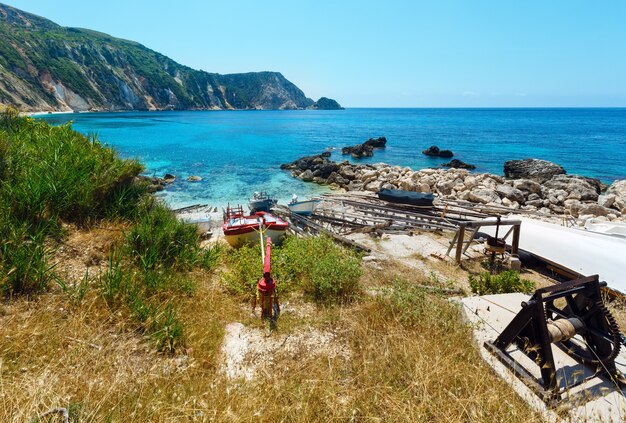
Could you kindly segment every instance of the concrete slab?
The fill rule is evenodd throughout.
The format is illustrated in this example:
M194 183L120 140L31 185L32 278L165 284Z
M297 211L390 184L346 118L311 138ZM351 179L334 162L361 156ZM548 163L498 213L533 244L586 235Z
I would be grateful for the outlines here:
M621 422L626 421L626 395L609 381L599 377L594 377L580 386L569 389L558 409L558 414L553 410L548 409L545 403L506 367L483 347L484 341L493 341L521 309L521 302L529 299L530 295L515 293L507 294L469 297L458 299L462 306L465 317L473 327L474 340L479 345L481 356L495 370L498 375L511 384L518 394L549 421L558 421L563 418L567 421L584 421ZM557 376L560 384L563 388L594 374L591 370L581 365L556 346L552 348L557 367ZM506 351L532 375L537 378L541 377L539 367L513 346ZM622 351L616 361L617 369L626 374L626 352Z

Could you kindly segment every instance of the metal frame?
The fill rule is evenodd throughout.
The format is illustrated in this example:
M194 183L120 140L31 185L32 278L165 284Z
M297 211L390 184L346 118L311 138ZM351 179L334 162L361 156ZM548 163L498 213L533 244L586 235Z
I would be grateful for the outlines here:
M547 326L546 312L551 310L551 305L556 299L563 298L570 304L574 295L582 295L590 301L602 301L601 288L607 284L599 282L599 276L595 275L535 290L530 300L522 303L522 309L494 341L488 341L484 343L485 348L493 354L512 371L528 386L550 405L554 405L562 399L562 395L565 391L560 389L556 375L557 371L552 350L552 345ZM541 373L541 380L535 378L506 351L513 343L520 351L537 364ZM615 380L616 367L613 359L597 367L593 376L569 385L568 389L579 385L600 374L606 376L611 380ZM556 343L562 350L580 362L576 357L572 356L569 350L560 343ZM593 334L599 329L585 326L585 331Z

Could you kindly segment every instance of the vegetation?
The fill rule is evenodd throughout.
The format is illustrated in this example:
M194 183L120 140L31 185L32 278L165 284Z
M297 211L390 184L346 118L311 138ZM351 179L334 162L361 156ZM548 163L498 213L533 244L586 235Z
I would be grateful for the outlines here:
M280 247L274 246L272 250L272 272L277 281L281 293L291 292L300 289L307 297L320 304L333 304L349 302L359 293L359 280L361 276L360 259L352 251L337 245L328 237L321 236L312 238L287 237ZM245 246L239 249L230 251L227 260L228 270L222 274L224 282L234 292L248 296L253 296L257 281L261 276L260 271L261 255L259 246Z
M52 278L53 265L48 263L49 249L45 243L48 236L60 237L62 222L70 222L83 225L98 219L130 216L146 189L135 181L135 177L143 169L137 161L120 159L114 151L100 144L97 139L86 137L72 130L69 125L54 127L27 117L20 117L16 111L8 110L0 113L0 233L2 240L0 251L0 290L4 295L29 294L43 290Z
M96 31L77 28L64 28L46 19L0 4L0 83L0 98L5 105L26 106L31 110L60 107L53 92L40 80L46 76L68 88L87 102L89 107L125 109L146 109L151 105L161 108L189 109L223 107L229 104L236 108L279 108L290 102L303 108L313 104L302 91L278 73L273 72L221 75L190 69L138 43L113 37ZM15 90L14 84L22 85L24 90ZM269 92L283 95L268 95Z
M194 226L185 224L176 218L166 206L150 198L146 200L138 210L135 225L129 232L126 242L127 254L133 258L137 264L145 270L150 270L163 267L179 270L189 270L195 266L201 266L209 268L214 266L219 255L219 248L204 249L200 248L200 238Z
M142 331L152 336L159 350L172 351L184 344L183 328L177 317L177 309L171 294L191 295L195 285L185 273L195 268L211 269L218 263L220 247L202 249L195 228L179 221L166 207L147 196L145 186L135 180L142 168L137 161L120 159L115 151L102 145L96 138L84 136L72 130L69 125L54 127L44 122L21 116L9 109L0 114L0 236L0 294L7 296L36 294L47 289L51 281L55 280L67 291L68 284L54 273L56 264L51 262L54 244L62 241L64 225L70 223L80 226L88 226L106 219L124 221L131 226L122 244L111 253L108 269L95 279L108 306L115 311L124 310L139 323ZM89 283L84 282L75 298L83 298Z
M507 270L493 276L490 272L484 272L476 276L471 275L469 278L469 284L473 292L479 295L494 294L509 293L516 292L531 293L535 288L534 282L520 278L519 272L514 270Z
M426 281L389 263L384 270L361 269L359 256L325 238L287 238L282 246L273 249L273 271L286 302L276 333L267 338L259 334L260 321L242 304L241 297L252 295L261 263L259 246L232 250L225 256L223 273L212 272L221 263L221 247L201 248L196 233L176 220L165 207L149 198L134 180L141 167L135 162L122 160L93 138L84 138L66 126L55 128L8 111L0 117L0 236L0 287L11 300L0 302L0 421L46 421L43 415L52 408L66 407L72 421L306 421L387 419L391 421L536 421L540 420L517 395L482 362L472 342L470 328L461 320L459 308L439 294L428 293L416 286ZM265 343L271 347L256 355L243 357L261 366L251 381L230 380L224 371L223 340L229 323L242 321L249 332L240 344ZM54 279L60 288L31 298L33 294L44 291ZM360 295L363 279L377 295ZM259 392L270 401L250 401L253 392ZM339 304L335 307L311 307L302 299L321 304ZM86 268L83 275L71 273ZM16 200L23 196L25 207Z

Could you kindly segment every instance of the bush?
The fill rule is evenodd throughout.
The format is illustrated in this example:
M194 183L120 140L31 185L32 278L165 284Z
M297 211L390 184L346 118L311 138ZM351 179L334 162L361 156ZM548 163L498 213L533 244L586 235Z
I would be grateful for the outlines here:
M318 303L338 303L352 300L358 291L358 282L362 273L359 258L355 253L337 245L328 237L320 236L308 238L286 237L281 247L275 246L272 250L272 273L277 281L279 292L284 293L300 288L308 296ZM253 295L257 280L262 276L262 267L260 247L247 245L230 251L227 259L228 269L222 276L225 283L232 291L240 294Z
M222 248L216 246L210 249L205 250L200 247L200 238L194 226L183 223L164 205L153 200L148 200L139 210L136 222L126 238L127 253L145 270L155 269L160 267L173 268L179 270L188 270L195 266L210 268L216 265Z
M43 230L39 230L35 235L30 235L28 228L24 225L15 225L0 219L0 233L2 241L0 245L0 293L4 296L11 296L17 294L31 294L43 291L47 286L48 282L55 278L52 265L48 263L49 250L44 244Z
M476 276L469 276L469 283L473 293L480 295L491 294L509 293L516 292L531 293L535 288L534 282L520 278L519 272L514 270L507 270L497 275L493 275L488 272L484 272Z
M173 352L184 344L184 332L176 311L171 301L172 293L179 293L190 294L194 288L194 283L183 275L169 271L163 271L155 270L143 272L137 272L122 262L121 256L114 254L109 260L109 267L99 278L99 284L101 292L107 303L113 309L127 309L132 317L141 325L141 330L150 336L159 351Z
M443 297L428 292L424 289L419 287L417 283L400 278L394 277L391 287L387 288L377 299L378 305L387 319L392 319L407 327L426 327L430 325L438 325L444 332L451 329L451 325L458 323L459 310Z
M53 266L47 262L51 252L46 245L46 237L53 236L58 238L62 235L61 221L83 224L106 217L127 217L131 215L146 192L145 186L134 183L135 177L143 169L137 161L120 159L115 151L102 145L95 137L86 137L72 130L70 125L52 126L44 122L21 116L17 111L9 109L0 113L0 290L2 295L28 294L44 290L50 280L54 279Z
M0 166L0 198L18 221L36 224L42 221L53 221L59 219L83 224L91 219L113 216L126 216L145 192L145 187L135 184L134 179L143 169L137 161L120 159L115 151L102 145L96 137L87 137L71 129L71 125L51 126L45 122L21 116L15 111L8 110L0 113L0 151L3 157Z

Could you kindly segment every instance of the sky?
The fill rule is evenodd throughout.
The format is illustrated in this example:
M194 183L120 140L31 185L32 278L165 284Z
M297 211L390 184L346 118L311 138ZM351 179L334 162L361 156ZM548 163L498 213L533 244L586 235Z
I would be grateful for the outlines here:
M221 73L271 70L280 72L302 89L310 98L331 97L348 107L626 107L626 0L549 0L535 1L431 0L395 1L339 0L291 1L273 0L177 0L0 0L12 6L50 19L61 25L93 29L138 42L192 68Z

